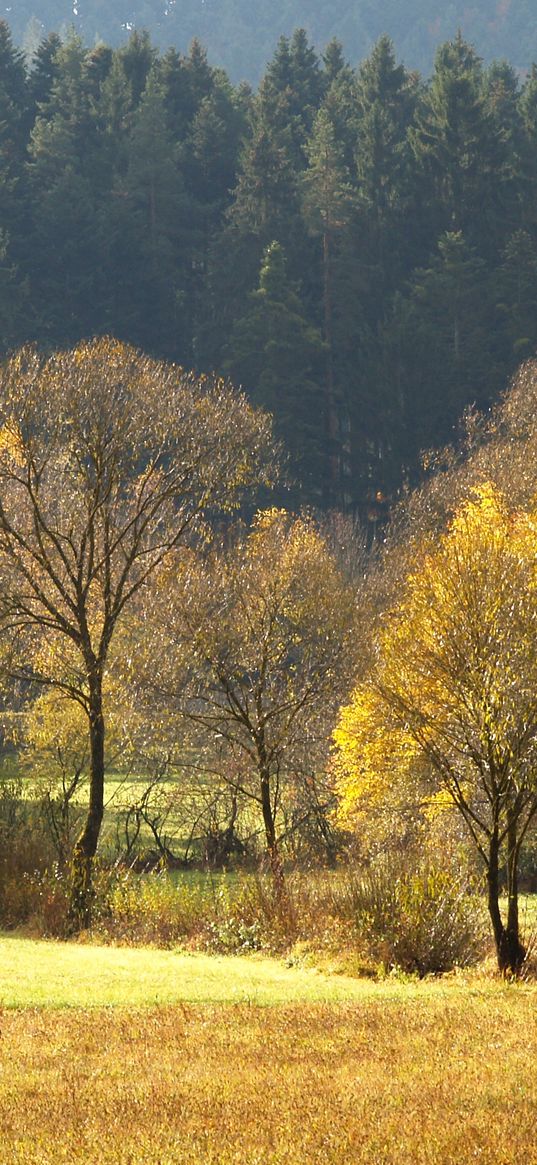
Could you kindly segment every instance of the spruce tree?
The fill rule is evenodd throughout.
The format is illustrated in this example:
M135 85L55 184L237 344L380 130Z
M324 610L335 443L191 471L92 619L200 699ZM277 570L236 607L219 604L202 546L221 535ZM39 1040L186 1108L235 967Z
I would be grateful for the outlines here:
M24 165L29 123L29 98L27 77L22 55L13 45L10 32L6 23L0 20L0 353L4 353L13 344L26 337L25 287L23 269L28 229L29 199Z
M469 241L477 245L482 253L494 258L502 241L502 217L504 209L504 184L507 174L507 153L502 135L497 132L492 111L484 93L482 65L474 50L459 33L454 40L443 45L437 50L434 74L417 113L412 142L416 163L426 181L422 206L424 218L430 220L430 229L438 236L442 231L455 232L462 231Z
M511 368L525 359L536 355L537 347L537 242L527 231L519 230L512 235L505 248L502 263L496 272L495 283L498 310L507 344L506 359Z
M415 271L411 281L405 340L407 358L404 393L409 460L415 464L419 452L452 440L455 427L467 406L487 407L499 390L504 378L490 274L485 263L459 232L449 232L440 237L437 254L426 268Z
M414 230L411 158L408 134L416 99L416 83L396 61L392 43L385 35L378 42L359 70L356 83L355 110L355 160L361 256L370 273L368 293L370 320L382 318L385 304L409 260L409 253L415 245Z
M116 244L115 265L119 280L116 291L117 332L147 350L160 356L179 358L188 364L191 353L189 335L184 319L185 246L188 220L183 180L176 162L177 150L166 125L165 94L156 67L149 74L146 85L133 119L128 146L128 165L122 185L125 195Z
M323 388L325 348L319 331L309 323L296 289L288 277L284 252L279 243L273 242L265 251L261 265L258 288L249 295L246 312L235 324L224 356L223 369L236 382L246 389L254 401L273 413L277 432L292 456L289 469L292 500L298 504L305 502L321 504L323 500L323 485L326 474L326 400Z
M338 252L345 246L344 238L351 219L353 195L349 174L345 165L343 149L337 140L335 129L326 108L322 107L317 115L307 149L309 166L303 177L303 205L305 220L312 234L319 239L321 247L321 268L323 333L326 349L325 395L326 441L325 503L331 507L345 505L346 451L345 437L349 412L346 383L338 378L336 365L338 309L337 296L337 276Z

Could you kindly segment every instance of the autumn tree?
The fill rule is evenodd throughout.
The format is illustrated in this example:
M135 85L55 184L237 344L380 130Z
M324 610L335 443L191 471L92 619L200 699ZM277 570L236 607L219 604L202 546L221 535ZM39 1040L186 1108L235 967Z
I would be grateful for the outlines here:
M58 689L82 706L87 718L89 742L89 802L85 823L74 848L73 915L77 925L87 925L91 920L92 867L102 825L105 769L105 706L103 687L114 639L130 606L154 572L210 509L233 507L246 488L267 477L265 467L270 447L268 419L222 382L197 378L174 366L156 362L113 340L102 338L47 357L23 348L2 369L0 379L0 557L2 580L0 611L2 634L16 638L22 676Z
M537 576L535 556L535 511L511 513L501 494L491 485L484 484L461 506L445 533L422 544L419 562L408 575L401 600L387 615L383 629L377 634L374 661L366 679L357 686L350 705L342 712L336 735L342 804L350 817L361 804L387 797L395 781L415 785L417 768L429 770L429 795L445 794L461 815L486 869L489 908L500 971L518 973L525 955L519 929L518 896L519 859L524 840L537 812L537 653ZM507 891L506 918L500 909L501 863L505 856Z
M322 774L326 769L326 744L343 687L349 656L349 634L353 616L353 594L320 532L308 517L293 517L280 509L258 513L250 531L235 537L227 548L212 547L207 555L178 556L157 579L155 613L147 632L151 644L145 670L145 690L153 720L168 716L168 731L176 734L178 717L193 726L201 770L214 774L260 811L267 853L278 895L284 891L281 838L283 820L296 798L303 797L320 831L328 832ZM160 714L153 710L151 699L161 708Z

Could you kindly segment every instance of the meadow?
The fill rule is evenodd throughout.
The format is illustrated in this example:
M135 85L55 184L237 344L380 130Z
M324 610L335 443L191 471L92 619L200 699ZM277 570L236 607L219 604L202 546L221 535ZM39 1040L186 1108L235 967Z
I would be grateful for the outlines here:
M380 983L324 974L263 957L219 958L171 951L114 949L88 945L36 942L12 936L0 939L0 996L3 1000L0 1047L0 1120L2 1165L193 1165L343 1165L471 1165L513 1165L537 1160L535 1136L537 1029L537 988L526 983L510 984L477 972L421 981L391 977Z

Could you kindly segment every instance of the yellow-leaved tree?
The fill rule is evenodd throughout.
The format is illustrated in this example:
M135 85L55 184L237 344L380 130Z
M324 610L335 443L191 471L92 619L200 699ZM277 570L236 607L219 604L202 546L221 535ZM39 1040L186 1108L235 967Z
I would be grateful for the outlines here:
M443 790L462 817L486 868L489 910L500 970L518 973L525 955L519 929L518 872L521 847L537 811L537 512L511 512L505 498L490 484L484 483L462 504L443 536L422 542L419 562L407 577L400 603L387 613L382 630L377 635L371 669L355 690L348 707L342 710L335 736L340 810L347 822L370 805L390 796L395 783L403 786L428 770L431 794ZM505 858L508 902L505 917L500 908L500 868Z

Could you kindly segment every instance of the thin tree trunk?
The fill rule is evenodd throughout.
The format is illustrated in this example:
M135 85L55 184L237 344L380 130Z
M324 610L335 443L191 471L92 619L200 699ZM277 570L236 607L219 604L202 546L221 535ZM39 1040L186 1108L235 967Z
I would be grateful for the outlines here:
M265 770L261 772L261 803L265 834L271 872L274 880L274 884L277 900L281 901L285 896L285 881L283 867L277 841L275 823L271 797L270 773Z
M498 828L495 824L490 840L487 873L488 908L493 930L499 969L504 970L501 964L502 954L504 943L504 929L499 904L499 851Z
M90 754L90 786L88 811L84 827L75 845L73 855L73 875L71 901L71 918L73 929L85 929L91 925L94 893L93 886L93 866L104 814L104 778L105 774L104 753L105 729L102 705L102 685L100 675L92 678L91 684L89 718Z
M488 896L488 908L492 924L499 970L503 974L519 974L525 953L519 937L518 904L518 848L516 836L516 823L511 823L508 832L508 911L507 928L503 923L499 903L499 851L498 828L494 828L489 847L489 858L487 872Z
M515 974L519 972L525 957L525 950L520 939L518 893L518 854L519 850L516 821L510 820L508 826L507 883L508 901L507 924L505 931L506 960L508 961L510 971Z

